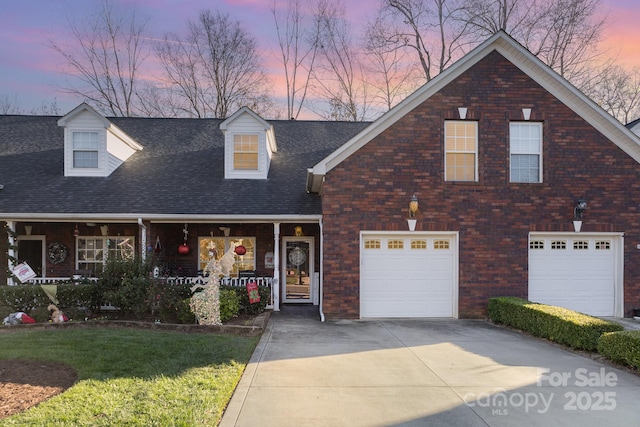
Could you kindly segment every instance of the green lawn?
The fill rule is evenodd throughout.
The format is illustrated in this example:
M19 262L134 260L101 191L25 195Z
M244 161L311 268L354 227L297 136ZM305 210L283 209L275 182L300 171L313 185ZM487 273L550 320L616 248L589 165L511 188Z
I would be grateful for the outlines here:
M60 362L70 365L78 371L78 381L72 388L31 409L0 421L2 426L216 426L258 341L258 337L243 337L208 334L190 334L142 330L89 328L15 332L0 335L0 359L25 359Z

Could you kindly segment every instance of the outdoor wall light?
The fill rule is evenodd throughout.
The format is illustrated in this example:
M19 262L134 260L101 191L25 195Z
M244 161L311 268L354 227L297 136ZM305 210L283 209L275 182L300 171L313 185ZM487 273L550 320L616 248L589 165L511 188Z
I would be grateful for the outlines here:
M587 202L583 199L579 199L576 204L574 211L574 219L573 223L575 232L580 232L582 224L582 218L585 211L587 207Z
M102 225L101 227L100 225L101 235L103 236L107 236L108 234L108 225Z
M74 230L73 235L76 237L80 235L79 229L78 228L78 224L76 224Z
M583 199L579 199L574 209L574 218L577 220L581 220L584 213L587 207L587 202Z
M418 200L414 193L411 198L409 204L409 218L414 218L419 206Z
M415 215L418 209L419 205L417 197L413 194L409 202L409 218L407 219L408 225L410 231L414 231L417 221L415 218Z

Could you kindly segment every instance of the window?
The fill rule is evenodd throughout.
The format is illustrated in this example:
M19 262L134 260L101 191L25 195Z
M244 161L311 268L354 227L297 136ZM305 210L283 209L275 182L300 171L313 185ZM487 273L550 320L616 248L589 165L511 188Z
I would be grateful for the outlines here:
M411 242L411 249L427 249L427 241L425 240L416 240L412 239Z
M449 249L450 247L450 245L449 240L435 240L434 243L434 249L436 250L441 249Z
M403 249L404 247L404 240L398 239L391 240L390 238L387 243L387 248L390 249Z
M77 237L77 256L78 262L77 269L91 271L97 275L102 271L102 268L108 257L114 257L127 260L133 259L135 251L134 238L131 236L121 236L117 237Z
M98 132L73 132L72 141L73 139L73 168L98 168Z
M588 250L589 246L589 242L587 241L574 241L573 244L573 249L576 250Z
M542 146L542 123L534 123L512 122L510 125L510 181L520 183L535 183L542 182L541 166Z
M246 250L245 255L236 255L235 262L230 277L238 277L238 272L244 270L256 270L255 257L255 249L256 237L199 237L199 258L198 269L203 271L213 256L217 261L228 251L232 242L237 246L244 246Z
M610 241L596 241L595 245L595 249L598 250L609 250L611 249L611 245Z
M544 241L530 241L530 249L535 250L539 250L544 249Z
M554 250L562 250L566 249L566 241L552 241L551 244L551 249Z
M380 249L381 247L381 243L379 239L366 239L364 242L364 249Z
M258 134L233 134L234 148L233 154L234 158L234 169L241 170L258 170Z
M477 122L461 121L445 121L445 181L477 181Z

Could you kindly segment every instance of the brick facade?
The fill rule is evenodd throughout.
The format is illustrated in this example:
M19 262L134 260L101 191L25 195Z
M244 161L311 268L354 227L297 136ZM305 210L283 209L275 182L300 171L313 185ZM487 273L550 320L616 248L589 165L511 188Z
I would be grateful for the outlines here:
M359 317L359 230L406 231L407 200L415 193L420 201L416 231L459 231L459 317L470 318L485 316L487 299L494 296L509 295L527 297L528 267L528 235L530 231L572 231L573 208L577 199L582 197L589 201L582 231L624 232L624 312L628 317L633 307L640 306L640 252L636 247L640 242L640 168L635 161L570 109L498 53L494 51L441 90L395 123L326 175L322 195L324 230L324 312L328 317L355 318ZM509 183L509 121L522 120L522 108L532 108L531 121L543 122L543 182L536 184ZM444 120L459 119L458 107L468 107L467 120L478 121L478 183L444 182Z

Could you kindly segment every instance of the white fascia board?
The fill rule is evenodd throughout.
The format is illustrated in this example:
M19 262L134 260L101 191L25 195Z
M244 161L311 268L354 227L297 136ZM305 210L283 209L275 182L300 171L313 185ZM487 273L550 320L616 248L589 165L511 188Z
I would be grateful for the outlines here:
M143 146L137 142L113 123L111 123L107 129L112 133L119 139L129 146L133 149L137 151L143 150Z
M67 214L63 213L50 214L40 213L8 213L4 214L0 214L0 221L38 221L61 222L99 222L122 223L138 223L139 217L144 220L159 223L166 222L185 223L203 223L216 222L239 223L293 222L310 223L316 223L322 219L322 215L292 215L288 214L278 215L208 215L200 214L196 215L184 214L139 214L132 213L126 214L116 213L112 214L78 213Z
M255 120L260 123L265 131L267 131L273 127L264 119L248 107L244 106L239 109L220 124L219 127L222 131L226 131L229 125L239 117L244 114L248 114Z
M58 126L64 127L75 117L81 113L85 111L89 112L95 116L99 118L105 128L107 128L112 124L108 119L98 112L92 107L86 103L82 103L76 107L57 121Z

